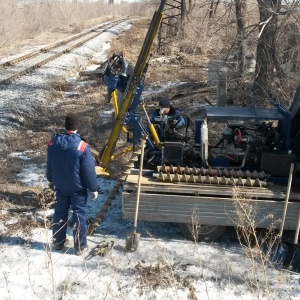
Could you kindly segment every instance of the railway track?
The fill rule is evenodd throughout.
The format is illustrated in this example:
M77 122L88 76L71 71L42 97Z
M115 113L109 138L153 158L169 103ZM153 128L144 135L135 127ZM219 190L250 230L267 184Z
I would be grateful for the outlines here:
M18 57L17 58L4 60L4 62L0 63L0 85L6 85L10 84L15 80L20 77L41 67L51 61L81 46L85 43L91 40L99 35L104 32L112 28L126 19L119 19L119 20L106 23L96 26L80 33L59 41L49 45L40 49Z

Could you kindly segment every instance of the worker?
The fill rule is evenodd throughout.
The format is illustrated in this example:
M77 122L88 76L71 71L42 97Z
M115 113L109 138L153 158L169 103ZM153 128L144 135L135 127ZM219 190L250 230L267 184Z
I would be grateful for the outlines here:
M105 83L107 86L106 102L108 103L111 101L112 91L113 93L116 89L118 90L122 93L123 92L127 82L128 78L128 73L127 75L129 63L124 59L122 52L121 54L113 54L108 60L108 64L103 78ZM120 107L120 102L119 105Z
M170 117L171 123L169 124L170 128L177 129L183 128L185 125L185 121L179 110L175 109L170 103L169 99L165 97L161 97L159 101L159 109L156 109L152 114L150 119L151 123L156 123L157 117L161 117L166 116Z
M86 206L88 195L88 189L91 193L91 199L94 200L98 197L98 190L97 179L95 171L95 166L90 147L85 141L83 141L77 131L79 127L79 117L75 114L68 114L65 118L65 133L54 135L48 144L47 163L47 178L50 188L56 191L56 198L55 209L53 219L53 245L56 250L62 250L66 242L67 225L69 208L73 211L72 224L74 242L75 254L79 255L88 249L87 242L87 225Z

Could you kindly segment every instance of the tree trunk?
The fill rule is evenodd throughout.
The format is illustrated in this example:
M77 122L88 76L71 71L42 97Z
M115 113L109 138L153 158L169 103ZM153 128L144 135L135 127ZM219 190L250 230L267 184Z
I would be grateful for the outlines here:
M245 16L246 4L246 0L235 0L235 10L236 14L237 30L237 61L238 77L241 83L243 82L243 79L245 71Z
M259 31L259 35L257 47L257 53L255 73L255 77L253 85L252 90L255 96L262 97L266 97L269 91L271 86L271 82L274 77L274 68L278 66L276 56L276 44L277 20L278 20L277 13L281 4L281 0L257 0L259 6L260 18Z
M182 24L185 20L187 13L186 0L181 0L181 22Z
M211 0L210 4L209 13L209 21L212 21L216 13L218 6L220 2L220 0L214 1L216 0Z

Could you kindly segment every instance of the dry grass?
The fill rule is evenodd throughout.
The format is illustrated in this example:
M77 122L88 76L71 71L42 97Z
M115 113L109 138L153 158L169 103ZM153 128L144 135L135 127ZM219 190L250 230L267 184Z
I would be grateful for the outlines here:
M108 5L105 1L89 2L53 1L50 0L40 4L36 2L21 5L19 0L0 1L0 9L1 13L0 26L1 39L0 46L0 51L7 57L8 51L13 53L17 46L28 45L34 41L42 43L47 39L49 43L62 38L67 35L74 34L100 23L117 17L140 16L151 15L153 8L143 4L138 4L122 3L118 5Z
M112 122L102 126L99 113L106 109L111 109L111 105L104 102L105 87L101 86L87 86L76 90L79 95L71 101L64 93L74 91L74 85L62 78L53 78L50 93L49 104L57 102L55 108L47 105L39 107L29 115L22 114L23 130L14 132L5 138L5 143L1 149L1 161L4 172L0 175L0 182L15 182L15 176L22 167L22 162L8 156L12 152L22 152L29 149L40 151L40 157L34 157L35 161L45 161L46 145L52 134L56 133L63 129L63 118L66 112L72 111L80 114L82 121L81 133L96 150L101 151L108 139ZM50 1L42 5L19 7L16 1L3 1L0 5L4 17L0 19L0 24L3 32L2 47L7 52L10 44L15 47L17 43L23 41L29 43L28 38L33 37L35 41L47 41L48 37L56 39L61 35L70 34L91 26L110 17L116 17L119 13L123 15L150 15L158 5L135 5L128 4L111 6L101 3L74 3ZM146 79L146 84L176 80L197 81L205 79L206 73L203 67L207 61L207 54L227 53L234 33L233 25L225 28L224 23L233 21L233 13L222 8L218 12L214 25L209 24L207 18L207 6L199 7L195 6L183 33L170 49L170 53L175 53L176 60L174 65L164 64L150 64ZM117 37L112 43L111 52L123 52L129 62L135 63L139 53L150 22L149 18L138 18L134 27ZM128 157L124 156L117 161L111 163L113 172L112 176L117 177ZM192 102L199 103L208 95L202 95L179 102L179 108L184 106L188 107ZM122 136L118 147L124 143L125 137ZM250 20L254 21L255 10L253 10ZM30 23L27 15L30 8ZM171 95L177 91L169 91ZM50 17L44 18L45 13ZM153 48L154 56L157 54Z
M141 285L151 289L155 289L158 287L162 288L166 288L175 284L173 276L173 267L169 264L163 261L161 261L154 265L148 265L144 266L139 263L140 264L137 264L135 268L136 268L140 276L140 281Z
M101 125L100 112L107 109L111 110L111 104L104 103L104 98L100 95L106 91L103 87L92 87L88 85L79 90L80 95L71 101L65 94L66 91L72 91L73 86L71 85L62 78L53 78L48 102L38 107L29 115L23 114L24 124L23 126L10 132L5 139L4 145L1 149L1 155L0 160L2 171L0 177L0 209L7 209L19 214L25 206L30 210L38 208L43 208L53 204L53 194L49 189L42 186L38 187L29 187L19 181L18 176L26 163L10 154L15 153L24 153L31 159L30 164L44 164L46 160L47 143L53 134L64 131L64 117L66 113L72 112L79 114L81 121L80 133L89 143L96 150L101 151L108 139L113 120L109 123ZM36 225L35 221L24 219L21 223L21 219L15 224L9 227L10 233L24 230L28 232L29 224ZM128 162L125 156L112 163L112 177L118 178L124 165ZM12 217L11 213L2 216L3 221Z
M8 156L13 152L22 152L29 149L40 152L39 157L34 157L33 161L45 162L46 156L47 143L51 136L63 128L63 120L66 112L76 112L80 114L82 121L81 133L94 148L100 151L107 141L111 130L112 122L102 126L98 113L106 109L111 109L111 104L104 103L104 96L105 90L103 86L82 88L79 96L74 99L65 98L65 91L73 91L73 86L62 78L53 78L49 101L45 106L38 107L30 116L24 116L24 122L26 130L16 131L5 139L5 146L1 153L1 162L2 171L0 179L0 209L9 210L8 219L15 215L20 221L9 226L9 236L22 229L28 233L32 227L43 226L47 229L47 224L38 224L35 219L19 218L25 216L20 212L26 207L33 210L40 207L46 208L52 205L53 195L49 190L41 187L33 188L20 184L16 179L16 175L23 166L22 162ZM147 83L177 79L202 80L206 74L198 71L201 65L207 58L203 54L212 53L213 48L218 51L223 48L222 40L218 40L213 34L207 38L205 31L197 32L194 28L179 46L183 51L178 62L179 67L171 67L167 65L149 67ZM193 279L185 278L176 278L175 265L162 259L157 264L147 265L137 264L136 269L140 277L140 284L142 291L170 287L177 290L183 286L187 287L190 292L189 299L195 299ZM71 14L63 14L61 19L57 17L40 27L36 23L28 24L21 33L17 30L9 35L15 34L14 43L30 36L29 31L34 35L38 34L44 30L52 30L56 37L61 34L74 33L85 27L87 23L81 23L85 19L78 13L91 17L79 6ZM241 239L246 240L248 257L253 260L253 269L251 273L240 279L247 283L257 300L266 292L272 297L267 276L259 283L252 278L258 279L259 266L257 259L257 253L252 251L253 238L256 245L259 239L252 227L246 226L242 220L240 224ZM117 53L122 51L129 61L135 62L148 27L149 22L142 19L137 22L137 26L133 28L112 42L112 51ZM111 175L117 178L128 160L125 155L118 160L110 162ZM54 2L48 1L49 5L46 11L54 16L61 14L63 6L57 10ZM61 291L71 290L77 281L67 277ZM253 210L243 207L244 211L240 214L246 216L248 222L251 218ZM234 282L234 277L230 277L233 272L233 265L228 262L228 280ZM6 46L12 42L5 34L2 47ZM106 7L101 7L101 14L115 14L115 12L105 11ZM49 260L51 268L51 243L49 239ZM199 253L199 266L204 269L204 264ZM32 16L42 12L37 8L32 11ZM16 2L10 2L9 9L16 8ZM6 216L1 214L0 221L5 222ZM197 273L204 283L208 279ZM198 45L201 40L207 41L206 45ZM121 147L124 140L123 136L117 146ZM119 298L123 298L121 286ZM195 17L192 26L199 20ZM9 16L8 11L5 15L6 21ZM127 13L123 5L120 9ZM196 232L200 226L194 226ZM16 16L21 16L17 9ZM37 21L42 22L42 18L37 18ZM12 19L16 25L15 15ZM55 107L48 104L57 103ZM54 287L55 285L55 277L52 281ZM53 270L49 269L49 273L53 274ZM232 33L225 37L231 38ZM200 248L195 244L196 251ZM99 13L99 9L92 12ZM62 100L58 104L57 99ZM194 223L198 225L195 218ZM197 232L193 234L198 237ZM203 17L203 12L199 15ZM23 19L26 15L21 15ZM53 292L55 296L55 287ZM195 101L199 101L198 97Z
M233 188L234 209L230 214L236 230L238 240L242 248L242 253L245 258L244 262L240 261L237 267L232 261L228 261L224 258L224 265L227 265L228 271L227 278L228 282L232 281L233 287L238 289L239 281L243 283L251 293L253 299L280 299L280 292L273 287L275 278L272 272L275 269L281 270L283 266L279 260L271 260L277 245L280 240L274 227L277 227L281 220L275 220L271 215L265 217L271 220L271 224L268 229L258 230L259 223L266 220L258 220L256 208L251 202L251 196L246 194L241 197L237 196L236 188ZM189 227L190 232L195 242L195 248L197 252L199 249L197 245L198 241L198 236L201 229L196 210L192 214L191 218L192 222ZM288 282L289 275L282 272L278 274L277 282ZM144 274L146 271L151 275L156 270L162 272L158 265L154 268L144 270ZM248 269L244 272L238 269L241 263L244 265L248 264ZM201 259L201 253L199 253L199 267L205 268L204 263ZM289 294L291 291L287 287L286 293ZM156 274L158 279L160 274Z

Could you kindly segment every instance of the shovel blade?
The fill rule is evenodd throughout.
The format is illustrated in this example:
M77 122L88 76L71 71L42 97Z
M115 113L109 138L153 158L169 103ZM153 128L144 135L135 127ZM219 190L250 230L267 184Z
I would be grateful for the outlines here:
M140 233L136 233L134 232L132 233L127 235L126 240L126 249L129 251L134 251L138 248L140 236Z
M298 245L292 244L288 244L289 248L289 253L286 261L285 268L290 269L295 272L296 272L300 273L300 250L298 247Z
M291 263L293 271L298 272L299 274L300 270L300 252L298 248L296 252L294 255L294 257L292 261L292 265Z
M278 269L282 269L284 266L288 253L288 247L285 243L281 242L280 243L276 243L270 250L269 255L270 253L270 261L275 268Z

